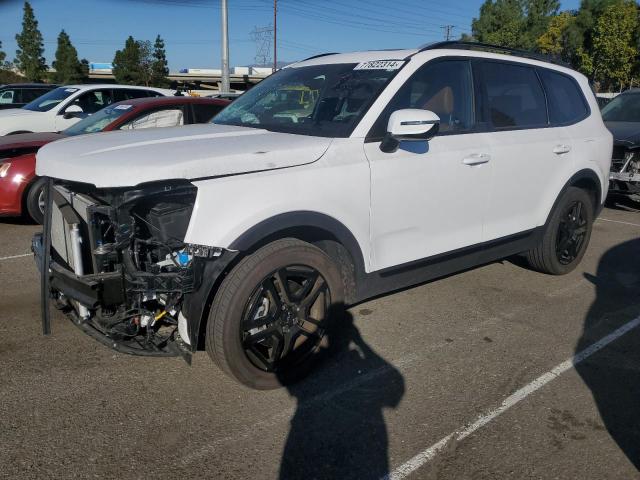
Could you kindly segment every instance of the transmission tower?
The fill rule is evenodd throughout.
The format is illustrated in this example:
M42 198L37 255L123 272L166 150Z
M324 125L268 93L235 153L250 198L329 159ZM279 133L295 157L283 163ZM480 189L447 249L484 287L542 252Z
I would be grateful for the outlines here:
M451 40L452 34L453 29L457 27L454 25L445 25L440 27L440 28L444 30L444 36L446 41L447 41Z
M254 28L250 33L251 38L256 44L256 54L254 60L255 64L259 66L268 66L271 61L271 48L274 29L272 25L261 27L255 26Z

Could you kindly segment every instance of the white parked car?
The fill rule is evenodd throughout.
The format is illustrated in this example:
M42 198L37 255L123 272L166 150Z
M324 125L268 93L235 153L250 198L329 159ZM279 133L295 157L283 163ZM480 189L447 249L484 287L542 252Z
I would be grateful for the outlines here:
M419 49L335 54L311 58L278 71L236 100L207 125L70 138L47 145L38 152L37 175L51 177L51 219L46 222L44 236L35 236L33 244L43 275L44 302L51 292L57 302L83 330L110 346L126 352L159 355L194 352L203 344L213 360L234 379L253 388L273 388L300 374L325 346L331 322L339 321L342 309L371 297L516 254L524 254L533 268L550 274L564 274L575 268L585 254L593 223L606 197L612 144L586 77L563 66L476 44L449 42Z
M97 84L93 85L70 85L57 88L46 93L19 109L12 109L0 110L0 136L19 133L42 132L54 132L61 131L112 103L135 98L172 95L168 90L156 88L121 85Z

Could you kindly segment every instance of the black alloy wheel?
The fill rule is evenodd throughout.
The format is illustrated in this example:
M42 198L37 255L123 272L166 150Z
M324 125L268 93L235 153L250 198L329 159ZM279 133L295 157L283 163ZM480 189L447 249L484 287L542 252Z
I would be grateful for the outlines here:
M587 249L591 234L595 211L594 202L598 200L594 194L581 188L571 186L564 191L559 198L547 221L543 234L535 247L525 252L525 257L532 268L540 272L556 275L564 275L575 269L582 259Z
M586 237L588 228L588 218L586 214L587 207L582 201L578 200L567 206L560 218L556 240L556 252L558 260L562 265L569 265L577 258L580 253Z
M322 250L316 246L298 239L284 238L269 243L241 259L224 278L214 297L207 320L205 346L210 357L224 372L242 384L254 389L273 389L296 382L312 371L326 355L335 339L331 337L344 312L344 281L338 264Z
M273 272L263 279L248 300L241 325L241 340L244 351L253 365L266 372L277 372L281 366L292 367L305 361L320 346L327 327L327 316L331 301L328 285L323 276L312 267L300 265L290 265Z

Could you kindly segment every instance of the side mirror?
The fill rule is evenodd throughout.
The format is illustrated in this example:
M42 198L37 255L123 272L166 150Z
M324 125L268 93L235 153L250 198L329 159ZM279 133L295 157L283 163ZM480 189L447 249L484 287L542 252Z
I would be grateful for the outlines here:
M65 119L69 119L73 118L78 117L83 113L83 109L79 106L75 104L73 104L66 108L66 109L63 115L64 120Z
M381 150L386 153L392 153L398 150L401 141L427 141L432 139L439 131L440 119L437 114L427 110L415 109L403 109L393 112L390 117L387 128L387 132L380 146Z

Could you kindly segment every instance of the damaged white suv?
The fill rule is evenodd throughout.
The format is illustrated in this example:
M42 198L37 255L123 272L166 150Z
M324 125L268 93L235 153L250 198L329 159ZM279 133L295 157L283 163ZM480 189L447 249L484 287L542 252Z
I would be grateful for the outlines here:
M418 49L322 55L281 69L235 101L208 125L91 135L52 142L37 153L37 175L50 178L45 233L34 238L33 248L43 273L43 328L49 332L49 298L89 334L120 351L148 355L189 355L201 346L228 375L253 388L273 388L297 376L325 347L328 330L347 304L522 252L536 270L552 274L566 274L580 262L589 241L592 224L606 196L612 142L586 78L570 69L510 51L496 54L496 48L450 41Z

